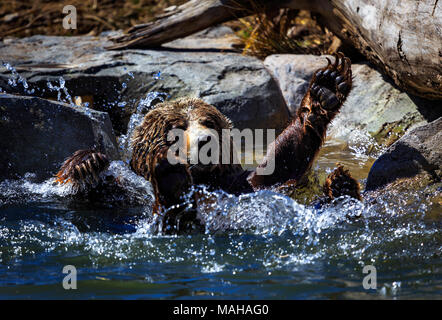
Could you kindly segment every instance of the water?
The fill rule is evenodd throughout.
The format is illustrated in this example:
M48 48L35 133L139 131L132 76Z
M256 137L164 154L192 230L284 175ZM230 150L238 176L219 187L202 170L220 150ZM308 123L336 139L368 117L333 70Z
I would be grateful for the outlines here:
M14 67L12 67L9 63L3 62L2 63L3 67L5 67L11 74L10 78L8 80L8 84L13 87L17 87L20 83L23 88L25 93L29 95L31 95L35 93L35 89L30 89L26 79L19 75L19 74Z
M132 135L134 131L137 126L141 125L145 114L149 111L154 107L154 101L164 102L164 101L168 96L167 94L159 92L149 92L145 98L140 99L135 112L131 116L127 128L126 134L121 135L118 139L119 144L120 152L123 156L123 160L127 163L130 161L132 153L132 147L130 141Z
M70 191L68 187L54 187L51 180L38 184L32 182L32 175L19 182L1 182L0 233L0 298L190 298L311 299L364 298L442 298L441 222L430 214L441 207L425 199L425 189L405 205L410 196L388 196L361 204L350 199L344 199L327 208L315 209L273 192L267 191L236 197L219 192L210 194L217 200L207 210L207 234L184 236L165 236L154 232L149 206L135 208L138 218L127 223L133 211L117 209L112 210L72 209L62 200ZM111 169L130 180L140 194L152 194L149 185L126 169L124 163L112 163ZM73 264L78 270L78 289L66 291L62 287L62 267ZM377 270L377 290L366 290L362 288L363 265L374 265ZM324 164L339 151L344 159L349 156L336 141L331 141L324 148L318 164ZM101 227L88 231L79 231L84 223ZM355 158L352 166L357 167L361 162Z
M433 191L428 189L400 194L385 194L376 197L366 196L364 204L348 199L340 199L330 206L317 209L271 191L264 191L237 197L220 192L205 193L213 199L203 207L207 224L205 234L183 236L167 236L159 234L151 217L152 191L148 183L128 170L124 162L113 162L109 171L123 177L135 197L145 204L130 208L109 208L71 207L66 200L72 192L68 186L55 187L52 178L42 183L34 183L32 173L20 181L0 181L0 298L107 298L138 299L142 298L199 299L219 298L232 299L335 299L344 298L383 299L442 298L442 246L440 210L441 201L427 196ZM364 134L354 132L349 144L336 139L327 141L314 167L320 179L334 168L336 162L341 162L363 183L374 160L381 150L366 149L372 143ZM130 133L156 98L163 98L155 92L142 100L129 125ZM62 268L67 265L75 266L78 273L77 290L64 290ZM367 290L362 287L364 265L373 265L377 271L377 290ZM58 91L60 100L72 102L63 80L51 88ZM119 144L127 149L127 136L122 136ZM15 75L16 83L27 83Z

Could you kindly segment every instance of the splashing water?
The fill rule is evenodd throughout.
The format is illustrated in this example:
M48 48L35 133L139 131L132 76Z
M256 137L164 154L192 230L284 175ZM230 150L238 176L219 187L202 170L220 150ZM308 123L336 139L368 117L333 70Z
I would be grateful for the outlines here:
M57 101L67 103L74 107L76 106L72 99L71 95L69 94L68 90L65 85L66 83L64 78L63 77L59 77L58 82L59 80L59 85L57 86L53 85L50 81L47 82L47 86L50 91L57 91ZM65 98L62 98L62 93L64 93Z
M0 182L0 297L65 298L191 298L195 297L238 298L327 298L441 298L442 272L442 244L440 219L434 219L433 214L439 207L429 197L426 189L405 194L385 194L374 199L367 196L363 204L348 198L337 199L334 203L318 209L271 191L262 191L237 197L220 191L210 191L203 187L193 190L203 193L208 201L200 203L200 216L205 223L205 233L197 235L167 236L157 233L159 216L152 216L153 195L151 185L129 169L125 161L113 161L107 173L120 178L141 205L136 207L95 208L72 206L66 199L74 194L70 185L57 186L52 179L37 183L31 173L20 180ZM358 179L365 179L375 156L365 147L371 138L363 132L355 131L348 144L336 139L328 140L321 152L315 167L318 172L332 171L335 161L342 161ZM134 128L140 124L145 113L152 108L155 100L164 101L165 93L151 92L140 101L129 123L127 134L120 137L119 144L126 152L126 161L130 156L129 140ZM63 266L69 264L78 268L78 290L62 290ZM364 290L362 267L369 264L377 267L377 290ZM48 89L58 91L58 100L73 104L64 79L60 78L56 86L48 82ZM28 89L26 80L21 80L15 69L8 69L15 75L11 83ZM160 71L155 77L161 79Z
M161 75L162 74L161 71L159 71L155 74L154 74L153 78L156 80L162 80Z
M266 191L236 197L222 192L204 192L217 200L206 206L206 234L189 236L162 236L155 233L152 221L147 218L134 222L135 230L120 229L126 224L112 218L106 210L82 210L68 208L60 199L71 193L68 187L60 188L52 185L51 180L41 183L31 183L32 177L22 181L1 183L0 192L10 201L1 205L0 244L1 251L0 260L0 296L23 297L36 294L40 297L99 297L190 298L196 294L200 297L237 298L243 297L258 298L391 298L436 297L441 283L442 265L440 257L442 246L439 223L427 219L425 197L419 195L406 207L406 197L387 197L363 204L344 198L334 205L317 209L302 205L277 193ZM57 290L63 276L62 265L75 265L79 273L78 293ZM378 290L367 291L362 288L362 267L368 264L375 265L378 273ZM108 226L110 231L81 231L82 219L90 224L89 215L98 216L98 223ZM120 163L112 163L110 170L116 174L128 173L127 180L140 179ZM18 188L28 192L23 203L11 201L15 191L17 199L24 194ZM347 215L363 219L348 220ZM125 214L116 209L111 212ZM39 266L36 274L35 263Z
M76 102L80 101L79 96L75 97L75 103L70 92L66 85L66 80L60 75L55 83L50 81L46 81L46 88L51 92L56 92L58 102L66 103L73 107L82 107L86 109L90 107L88 101L77 105ZM12 74L8 79L8 85L12 87L18 87L20 83L23 88L23 94L31 96L37 96L37 92L43 94L46 92L45 88L31 88L26 79L20 75L17 71L11 64L2 61L2 65ZM128 86L128 82L136 76L131 72L127 73L128 78L122 83L120 92L119 90L117 100L108 102L104 107L110 108L117 106L120 108L124 108L135 101L135 99L128 101L123 101L122 93ZM0 87L0 93L6 93L8 92ZM87 114L88 110L84 110Z
M31 95L35 93L35 89L30 89L28 84L25 78L24 78L17 72L15 68L11 66L11 64L4 62L2 62L2 64L8 71L12 73L12 75L8 80L8 84L12 87L17 87L19 83L20 84L21 84L23 88L25 93Z
M332 204L318 209L300 204L292 199L271 191L262 191L237 197L220 191L210 191L203 187L198 189L211 201L201 204L201 214L206 224L206 234L187 236L165 236L158 233L151 215L151 205L141 208L141 218L132 221L133 209L72 209L61 200L72 191L67 187L55 187L52 179L41 183L33 183L31 174L20 181L5 181L0 184L0 192L7 201L1 202L0 247L0 264L6 268L0 275L0 296L14 294L17 298L30 293L29 283L33 283L40 297L148 297L188 298L195 295L224 298L250 297L255 298L409 298L437 295L442 278L440 223L428 217L430 203L425 198L425 190L411 198L407 195L387 195L361 203L348 198L338 199ZM123 162L112 162L109 170L112 174L122 176L124 181L134 186L134 194L153 196L149 182L134 174ZM76 293L56 291L62 280L61 267L67 264L75 265L80 275L78 286L84 288ZM367 264L375 265L378 276L378 290L366 291L362 286L362 267ZM85 224L106 226L106 231L94 229L81 231ZM35 274L35 262L46 271ZM129 291L121 289L122 280ZM176 293L177 286L183 289Z
M132 114L129 121L127 130L126 134L121 135L118 140L121 154L123 154L123 158L128 164L132 155L132 147L130 143L131 138L135 128L139 126L142 122L145 114L154 107L153 102L157 100L163 102L167 96L167 94L159 92L149 92L146 97L140 100L135 113Z

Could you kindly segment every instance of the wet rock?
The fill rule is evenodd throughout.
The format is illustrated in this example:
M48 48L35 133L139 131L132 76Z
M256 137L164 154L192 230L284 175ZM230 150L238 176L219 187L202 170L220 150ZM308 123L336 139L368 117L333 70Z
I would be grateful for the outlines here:
M346 102L330 127L327 135L347 140L354 130L360 130L369 134L380 144L388 146L398 139L409 129L436 119L442 115L442 111L437 101L427 101L413 97L399 90L377 71L366 64L353 64L352 69L354 78L352 90ZM315 70L326 65L326 57L335 60L330 56L320 56L284 54L286 55L272 55L266 58L264 63L279 84L291 114L295 113L308 87L309 82Z
M0 46L0 55L4 61L15 67L22 77L28 79L29 87L37 87L35 95L54 98L58 92L47 89L47 80L58 86L60 75L66 80L66 85L72 97L79 96L85 101L91 101L96 109L109 112L117 134L123 133L126 129L130 116L134 111L140 99L145 98L147 93L155 91L168 93L170 99L186 96L199 97L212 104L231 119L237 128L284 128L288 119L287 107L277 84L260 60L229 52L210 52L206 50L165 48L161 50L138 50L108 51L104 48L112 43L105 37L67 37L33 36L33 37L3 42ZM6 83L12 74L5 69L0 69L0 86L8 92L16 89Z
M118 159L118 151L110 120L108 114L81 107L74 107L61 103L33 97L16 96L5 94L0 94L0 152L0 180L18 178L29 172L36 174L36 180L41 181L46 179L55 173L66 158L78 149L89 148L95 148L105 153L112 159Z
M441 181L442 173L442 116L439 119L427 124L411 130L396 142L382 155L376 160L371 169L367 179L366 190L371 190L376 189L401 178L412 178L423 173L429 177L428 182Z

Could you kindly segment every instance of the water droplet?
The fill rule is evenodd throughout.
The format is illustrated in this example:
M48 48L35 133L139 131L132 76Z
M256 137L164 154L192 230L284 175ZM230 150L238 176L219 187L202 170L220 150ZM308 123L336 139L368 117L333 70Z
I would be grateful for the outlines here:
M153 75L153 78L156 80L162 80L161 75L162 74L161 71L158 71L157 73Z

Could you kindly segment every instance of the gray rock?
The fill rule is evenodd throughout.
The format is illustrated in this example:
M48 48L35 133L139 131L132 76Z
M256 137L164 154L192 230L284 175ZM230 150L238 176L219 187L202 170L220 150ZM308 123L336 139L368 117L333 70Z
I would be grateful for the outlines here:
M105 153L112 159L118 159L118 149L108 114L81 107L74 107L61 103L33 97L16 96L5 94L0 94L0 152L0 179L10 179L22 177L26 173L34 173L38 181L45 180L56 172L64 160L78 149L95 148Z
M442 115L442 111L437 102L432 102L412 97L398 89L384 78L380 73L366 64L352 64L352 70L354 78L352 91L342 109L329 128L328 135L342 139L347 140L354 130L361 130L376 138L377 142L388 146L410 129L418 125L424 124L437 118ZM327 64L326 57L331 58L332 63L335 58L328 56L298 55L287 54L283 55L272 55L266 58L264 63L279 84L291 114L295 114L303 96L307 90L309 82L315 70Z
M291 115L295 115L303 97L307 91L309 83L314 72L327 64L326 57L332 60L332 56L322 56L320 57L312 55L277 54L269 56L264 60L264 64L278 83L286 102Z
M287 107L277 84L260 60L234 53L212 52L197 50L181 50L166 48L160 51L145 50L108 51L104 49L111 43L104 37L64 37L35 36L28 38L4 42L0 46L0 55L4 61L14 66L30 85L39 88L33 95L55 98L58 92L48 92L47 81L57 84L61 75L66 81L66 86L72 96L88 97L93 100L95 109L109 112L117 134L124 132L130 117L137 105L138 101L151 91L166 92L170 99L186 96L199 97L212 104L231 119L237 128L284 128L288 119ZM15 89L6 84L11 75L6 69L0 69L0 86L8 92ZM108 105L122 102L128 103L123 108ZM159 80L154 77L160 70L161 76Z
M383 186L399 178L411 178L423 172L428 173L435 181L440 181L442 176L442 116L440 118L428 124L416 128L410 131L396 142L382 155L376 160L371 169L367 179L366 190L373 190Z

